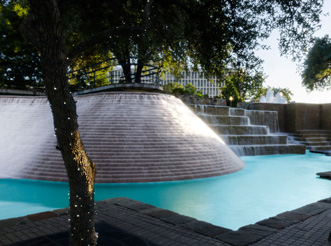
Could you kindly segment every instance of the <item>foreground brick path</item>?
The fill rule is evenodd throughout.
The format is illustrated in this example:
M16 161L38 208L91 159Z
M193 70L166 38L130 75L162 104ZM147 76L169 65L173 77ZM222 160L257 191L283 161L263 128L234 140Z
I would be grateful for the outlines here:
M234 245L243 245L266 246L270 245L331 246L327 239L331 228L331 198L320 201L276 216L241 228L237 231L233 231L191 218L184 216L127 198L116 198L98 202L97 209L96 223L106 222L106 224L115 227L131 236L138 237L149 243L144 245L169 245L174 246L191 245L217 245L221 246ZM36 214L18 218L0 221L0 245L25 245L27 240L33 240L41 243L32 245L45 245L49 235L56 233L68 231L68 219L67 208L54 211ZM127 242L128 237L123 237L116 240ZM50 245L63 245L52 241ZM137 245L135 244L122 244L126 245Z
M219 246L228 245L210 237L194 232L191 230L171 224L154 217L158 214L162 217L169 215L178 215L169 211L159 209L155 207L128 199L111 199L104 202L97 202L97 211L96 222L105 221L110 224L127 232L141 237L157 245L188 245L221 245ZM40 219L39 221L31 222L28 218L7 220L0 222L0 245L8 245L29 239L31 239L49 234L59 233L68 229L68 216L65 210L57 210L56 213L42 213L31 220ZM128 209L126 205L133 207ZM44 219L41 217L52 217Z
M330 209L320 214L315 216L314 216L301 223L293 225L284 229L279 231L279 232L267 237L252 245L257 246L269 246L280 245L303 246L316 246L320 245L327 246L331 245L331 242L328 242L328 236L331 229L331 211Z

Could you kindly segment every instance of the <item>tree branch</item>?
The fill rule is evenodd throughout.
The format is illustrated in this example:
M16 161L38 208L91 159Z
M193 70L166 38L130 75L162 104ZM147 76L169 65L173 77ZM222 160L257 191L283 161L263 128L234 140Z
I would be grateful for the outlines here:
M188 15L193 16L197 16L202 12L208 8L214 3L217 3L218 0L208 0L202 1L201 6L193 11L192 8L188 7L187 3L183 1L175 0L161 0L162 4L166 5L164 6L174 5L180 8L188 14Z
M148 0L144 8L143 13L143 21L141 26L134 27L128 26L124 26L108 29L104 31L91 36L84 40L69 51L67 57L67 61L69 65L86 50L92 48L95 44L99 44L108 40L109 40L110 36L118 36L124 34L139 34L144 32L150 27L151 23L150 14L151 16L151 10L154 0Z
M179 7L186 12L190 14L193 14L189 7L188 7L187 3L182 2L177 0L160 0L160 3L161 1L163 5L167 6L172 5L177 5L175 6Z
M34 17L31 15L30 15L23 19L23 20L20 26L20 31L25 38L29 41L38 49L40 48L40 44L39 35L37 28L35 24Z

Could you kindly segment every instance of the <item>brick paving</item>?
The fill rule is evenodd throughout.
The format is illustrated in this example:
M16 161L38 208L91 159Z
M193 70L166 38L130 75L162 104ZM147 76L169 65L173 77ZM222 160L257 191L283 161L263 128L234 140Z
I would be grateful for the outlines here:
M321 245L325 246L329 245L331 246L331 242L328 241L328 236L330 232L331 228L331 211L330 209L318 215L310 217L310 218L302 222L288 227L263 239L256 243L252 244L254 246L273 246L277 245L306 246L314 246Z
M308 246L331 246L328 238L331 227L331 198L327 199L287 212L241 228L237 231L233 231L204 222L147 204L126 198L115 198L97 202L96 229L100 230L100 234L114 232L107 237L116 236L117 242L121 241L122 245L131 245L138 246L137 241L145 243L140 245L181 246L208 245L228 246L232 245L241 246L249 245L256 246L293 245ZM68 245L55 240L58 235L67 235L68 227L68 208L0 221L0 245L47 245ZM111 245L106 236L102 245ZM110 232L102 229L107 226L112 228ZM35 244L28 244L31 240Z
M128 199L111 199L97 203L97 208L96 223L104 221L113 226L129 233L143 238L156 245L169 245L176 246L185 245L189 246L194 245L207 245L224 246L229 245L218 240L170 223L155 217L160 215L156 211L164 211L161 217L165 218L171 214L176 217L178 215L166 210L162 210L150 205L138 202ZM12 219L0 221L0 245L9 245L27 240L62 232L68 230L68 221L69 215L64 211L58 210L59 216L50 218L43 219L33 222L25 218ZM128 208L130 206L133 208Z

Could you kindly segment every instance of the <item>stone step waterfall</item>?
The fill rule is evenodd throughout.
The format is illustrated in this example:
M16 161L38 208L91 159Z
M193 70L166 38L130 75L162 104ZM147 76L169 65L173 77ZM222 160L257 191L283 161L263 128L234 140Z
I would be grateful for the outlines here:
M295 134L293 134L294 140L295 140L305 145L308 150L312 152L323 153L327 155L331 155L331 131L329 130L297 130Z
M238 156L262 155L285 154L304 154L305 150L304 146L299 144L288 144L287 139L287 135L279 133L278 120L278 113L275 111L249 110L238 108L232 108L223 106L205 105L196 105L194 108L196 112L225 142Z

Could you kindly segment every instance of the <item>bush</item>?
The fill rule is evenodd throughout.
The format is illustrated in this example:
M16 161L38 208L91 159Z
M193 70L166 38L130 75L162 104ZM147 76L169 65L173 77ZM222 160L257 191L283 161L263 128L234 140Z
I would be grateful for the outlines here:
M164 90L164 92L176 95L196 95L202 97L204 97L201 91L197 91L195 86L191 83L189 83L183 87L183 85L176 82L171 82L163 86Z

